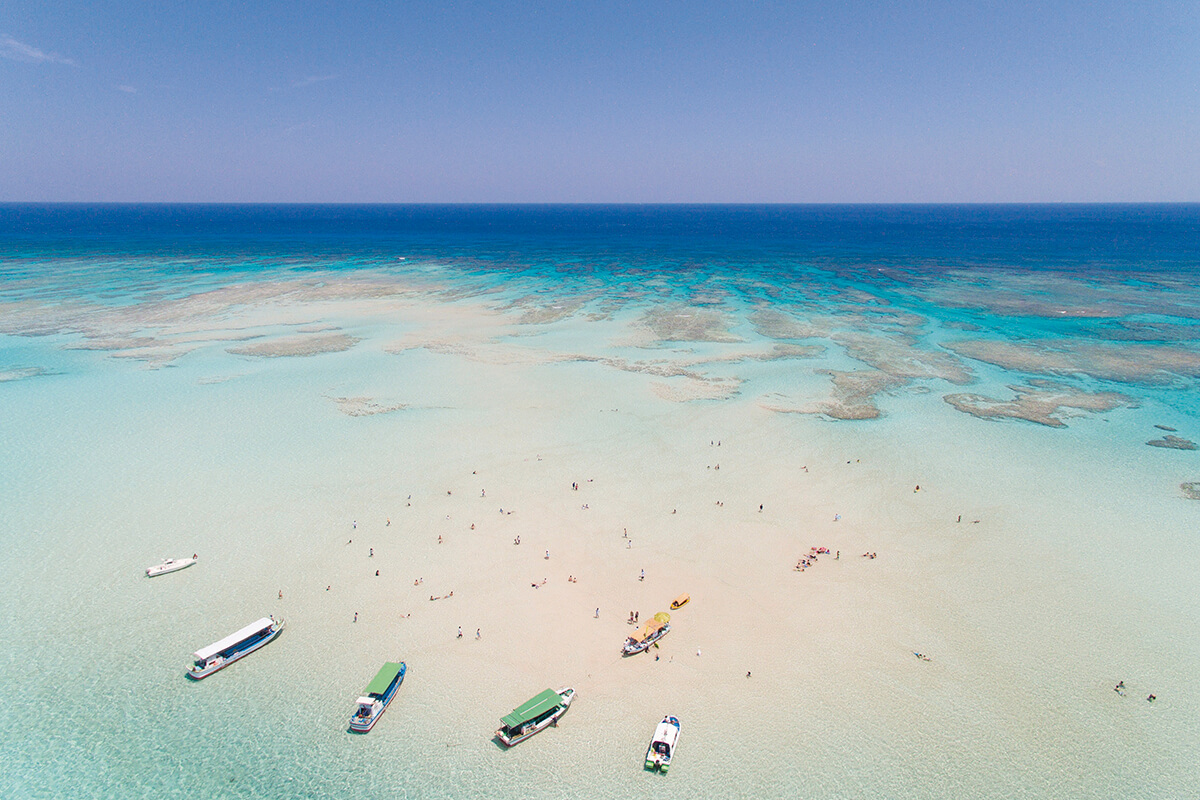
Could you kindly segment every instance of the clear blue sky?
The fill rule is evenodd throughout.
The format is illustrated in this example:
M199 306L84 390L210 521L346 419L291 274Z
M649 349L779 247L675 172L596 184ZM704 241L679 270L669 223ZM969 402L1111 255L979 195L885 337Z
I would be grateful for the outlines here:
M263 0L5 0L0 5L0 200L126 201L485 202L841 202L1200 201L1200 0L1128 2L819 2L558 0L554 2L319 2Z

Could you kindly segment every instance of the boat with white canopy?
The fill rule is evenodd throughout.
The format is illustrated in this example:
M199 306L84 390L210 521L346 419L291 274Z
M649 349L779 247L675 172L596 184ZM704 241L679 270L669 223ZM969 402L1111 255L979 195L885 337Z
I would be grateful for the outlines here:
M188 670L188 677L197 680L204 678L260 648L276 638L284 627L284 621L269 615L214 643L194 652L195 662Z

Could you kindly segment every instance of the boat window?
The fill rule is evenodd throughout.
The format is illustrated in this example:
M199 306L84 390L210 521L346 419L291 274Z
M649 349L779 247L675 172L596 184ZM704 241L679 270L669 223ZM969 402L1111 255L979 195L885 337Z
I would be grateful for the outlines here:
M670 748L668 744L664 742L654 742L654 748L655 752L664 755L669 755L670 751Z

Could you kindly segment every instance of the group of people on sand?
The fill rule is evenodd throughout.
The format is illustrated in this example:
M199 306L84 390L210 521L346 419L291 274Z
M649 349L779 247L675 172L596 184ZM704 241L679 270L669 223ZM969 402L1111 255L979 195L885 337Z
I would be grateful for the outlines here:
M810 548L810 553L804 556L801 556L793 570L802 572L818 560L817 555L827 555L831 553L830 548L814 546ZM835 553L835 560L840 559L840 550Z
M878 555L874 552L863 552L862 557L871 559L875 559Z
M817 559L817 555L829 555L829 547L814 547L809 547L809 553L797 559L796 564L792 569L797 572L803 572L815 563ZM834 558L841 558L841 551L838 551Z
M627 621L628 624L637 624L639 621L639 613L635 611L629 611L629 617Z
M431 595L430 601L432 601L449 598L453 596L454 592L450 591L448 594L440 596Z

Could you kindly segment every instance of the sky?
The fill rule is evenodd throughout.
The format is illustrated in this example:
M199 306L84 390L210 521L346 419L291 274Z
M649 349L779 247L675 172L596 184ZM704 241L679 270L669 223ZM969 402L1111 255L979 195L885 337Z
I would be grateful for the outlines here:
M775 2L704 0L559 0L552 2L229 0L5 0L0 5L0 201L233 202L1083 202L1200 201L1200 2L895 1Z

